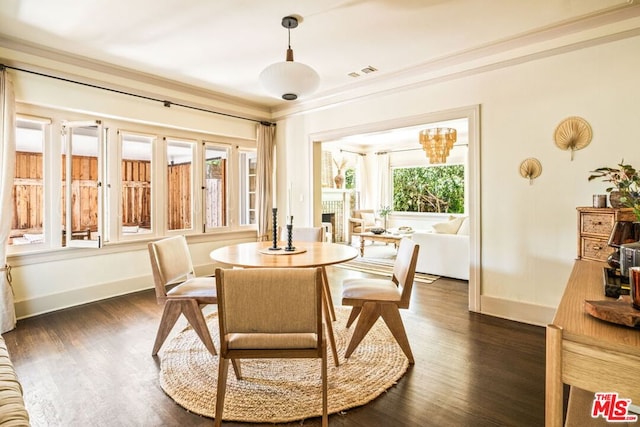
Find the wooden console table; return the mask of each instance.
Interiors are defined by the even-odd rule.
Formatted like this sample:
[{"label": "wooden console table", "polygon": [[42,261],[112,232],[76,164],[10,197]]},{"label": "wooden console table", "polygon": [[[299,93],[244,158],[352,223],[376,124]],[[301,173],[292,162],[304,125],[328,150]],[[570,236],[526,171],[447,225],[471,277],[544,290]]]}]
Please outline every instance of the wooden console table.
[{"label": "wooden console table", "polygon": [[548,325],[546,331],[546,381],[545,426],[559,427],[563,425],[563,383],[592,392],[617,392],[621,398],[631,399],[634,405],[640,404],[640,330],[610,323],[595,318],[584,312],[584,300],[605,300],[603,288],[603,270],[605,263],[593,261],[577,260],[575,264],[552,324]]}]

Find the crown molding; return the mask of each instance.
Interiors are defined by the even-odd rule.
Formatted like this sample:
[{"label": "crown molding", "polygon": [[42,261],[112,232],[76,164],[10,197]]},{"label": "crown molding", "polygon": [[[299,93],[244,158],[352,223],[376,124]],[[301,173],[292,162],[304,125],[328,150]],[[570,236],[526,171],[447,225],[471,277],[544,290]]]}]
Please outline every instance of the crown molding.
[{"label": "crown molding", "polygon": [[263,120],[270,117],[269,108],[263,104],[252,102],[242,98],[228,95],[201,87],[191,85],[123,67],[116,66],[100,61],[58,50],[52,49],[0,34],[0,47],[16,52],[50,60],[63,66],[70,66],[82,69],[105,74],[133,82],[130,86],[101,80],[78,74],[73,74],[57,69],[42,67],[24,60],[0,59],[7,65],[26,69],[55,77],[77,81],[84,84],[99,86],[118,91],[127,92],[134,92],[139,95],[157,98],[164,98],[174,103],[183,103],[190,104],[189,101],[168,97],[158,92],[143,91],[136,87],[134,83],[140,83],[213,101],[207,108],[218,107],[223,104],[232,108],[227,107],[226,114],[247,116],[247,111],[254,111],[253,118]]}]

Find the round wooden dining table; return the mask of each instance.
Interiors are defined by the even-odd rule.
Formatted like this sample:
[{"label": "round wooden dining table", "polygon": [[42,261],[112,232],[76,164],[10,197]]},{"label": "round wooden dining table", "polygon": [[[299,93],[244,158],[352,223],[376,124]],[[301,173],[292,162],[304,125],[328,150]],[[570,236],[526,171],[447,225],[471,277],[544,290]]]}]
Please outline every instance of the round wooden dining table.
[{"label": "round wooden dining table", "polygon": [[215,262],[237,267],[252,268],[293,268],[320,267],[322,272],[323,286],[323,310],[327,328],[327,333],[330,343],[335,365],[339,366],[332,323],[336,319],[325,267],[329,265],[337,264],[351,260],[359,256],[356,248],[347,245],[324,242],[293,242],[295,250],[286,252],[284,244],[279,250],[271,250],[273,242],[264,242],[250,242],[221,247],[211,251],[210,258]]}]

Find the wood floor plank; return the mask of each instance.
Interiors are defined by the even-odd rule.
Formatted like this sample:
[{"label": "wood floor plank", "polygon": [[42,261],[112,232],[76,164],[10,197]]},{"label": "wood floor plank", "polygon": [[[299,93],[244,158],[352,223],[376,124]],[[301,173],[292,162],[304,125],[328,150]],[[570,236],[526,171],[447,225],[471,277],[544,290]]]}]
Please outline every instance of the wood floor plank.
[{"label": "wood floor plank", "polygon": [[[410,309],[401,311],[416,362],[396,385],[369,404],[330,416],[329,423],[333,426],[540,426],[544,424],[544,328],[467,312],[467,282],[442,278],[431,284],[415,284]],[[23,387],[27,408],[34,426],[211,426],[211,419],[192,414],[176,404],[159,388],[159,359],[150,356],[162,309],[156,303],[153,291],[149,290],[19,321],[16,330],[3,334]],[[339,304],[340,282],[347,277],[368,277],[363,273],[330,267],[327,271],[335,305]],[[320,426],[320,417],[304,421],[304,426]],[[187,325],[181,317],[172,334]],[[246,423],[224,423],[225,426],[247,427]],[[284,425],[297,426],[299,422]]]}]

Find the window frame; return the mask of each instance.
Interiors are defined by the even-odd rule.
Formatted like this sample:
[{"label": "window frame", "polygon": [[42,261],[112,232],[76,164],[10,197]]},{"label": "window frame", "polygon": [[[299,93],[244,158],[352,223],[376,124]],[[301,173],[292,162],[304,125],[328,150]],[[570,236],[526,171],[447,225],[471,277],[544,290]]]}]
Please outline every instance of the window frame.
[{"label": "window frame", "polygon": [[[42,227],[43,241],[24,244],[13,244],[8,245],[8,253],[17,253],[37,251],[48,249],[56,244],[59,245],[60,239],[56,242],[53,236],[60,235],[60,225],[56,231],[52,225],[51,215],[46,214],[50,212],[51,190],[45,183],[51,181],[47,177],[52,174],[51,161],[52,152],[51,147],[52,119],[40,116],[25,114],[16,114],[15,128],[17,132],[19,122],[30,122],[39,124],[41,126],[42,138],[41,144],[42,168],[41,174],[42,178]],[[16,144],[18,143],[16,138]]]},{"label": "window frame", "polygon": [[[238,177],[239,189],[238,193],[240,197],[238,209],[238,222],[239,226],[257,226],[257,165],[256,168],[256,173],[253,174],[255,188],[251,192],[251,170],[250,165],[252,158],[257,163],[258,158],[257,153],[257,149],[238,147]],[[251,211],[254,210],[254,221],[251,223]],[[254,207],[251,209],[251,196],[253,192],[253,199]],[[246,216],[246,222],[243,221]]]},{"label": "window frame", "polygon": [[[158,179],[157,168],[160,147],[158,141],[160,137],[156,134],[148,132],[133,130],[129,128],[116,128],[117,140],[116,149],[109,153],[108,160],[110,173],[108,188],[111,193],[109,200],[111,206],[108,212],[110,228],[109,241],[114,242],[141,240],[158,237],[162,235],[158,227],[159,221],[157,217],[164,215],[156,209],[158,187],[162,187],[162,181]],[[124,230],[123,217],[124,208],[123,203],[124,186],[123,175],[123,144],[127,135],[134,138],[149,139],[150,146],[150,198],[149,205],[150,213],[150,231],[146,233],[133,234],[127,235]]]},{"label": "window frame", "polygon": [[[204,233],[219,231],[229,229],[232,223],[236,223],[232,219],[230,205],[230,197],[232,186],[233,173],[230,173],[231,164],[238,164],[232,160],[237,157],[237,150],[232,150],[232,146],[226,144],[205,140],[202,144],[203,151],[200,163],[202,166],[201,181],[202,207],[202,229]],[[226,152],[225,173],[222,202],[224,206],[222,209],[222,214],[224,217],[224,224],[219,226],[210,227],[207,225],[206,210],[207,197],[206,194],[207,190],[206,175],[206,161],[207,163],[206,153],[209,148]],[[236,212],[240,209],[234,209]]]},{"label": "window frame", "polygon": [[[160,124],[139,123],[134,120],[103,118],[98,115],[91,115],[19,103],[17,117],[37,121],[45,125],[44,134],[43,161],[44,165],[43,180],[45,203],[43,226],[45,237],[45,243],[9,246],[8,255],[44,253],[53,252],[62,254],[66,251],[86,251],[87,247],[62,246],[62,227],[60,219],[62,211],[62,185],[63,167],[61,163],[64,141],[62,134],[63,124],[75,122],[95,123],[99,121],[102,127],[100,134],[103,138],[100,164],[101,172],[100,179],[102,183],[101,208],[103,215],[101,234],[102,252],[108,247],[117,251],[118,245],[141,242],[174,234],[185,234],[195,236],[215,235],[220,233],[257,231],[257,224],[240,225],[240,198],[231,196],[239,191],[240,151],[257,151],[256,140],[230,137],[184,129],[178,129]],[[120,136],[121,132],[155,137],[152,165],[152,188],[153,232],[134,237],[124,236],[121,230],[121,151]],[[166,146],[164,138],[182,141],[195,141],[193,177],[193,229],[171,230],[165,225],[166,178],[166,167],[161,167],[166,160]],[[198,191],[204,179],[202,161],[206,144],[225,151],[227,158],[227,178],[225,194],[225,205],[226,225],[207,229],[200,225],[204,223],[202,191]]]},{"label": "window frame", "polygon": [[[164,207],[164,214],[166,216],[163,222],[165,228],[164,232],[169,235],[172,234],[189,234],[193,233],[199,228],[198,225],[196,206],[201,205],[198,188],[199,177],[201,169],[198,165],[198,153],[199,141],[195,139],[181,137],[165,136],[163,139],[163,163],[164,193],[164,197],[167,202]],[[171,229],[168,222],[169,218],[169,214],[167,210],[169,206],[169,179],[168,172],[169,168],[168,147],[171,142],[190,145],[191,153],[190,181],[189,185],[190,197],[191,226],[187,228]]]},{"label": "window frame", "polygon": [[105,222],[103,182],[104,183],[105,140],[106,136],[104,130],[103,125],[101,120],[84,120],[64,121],[62,124],[62,129],[64,152],[67,153],[65,160],[65,219],[66,229],[69,230],[68,224],[72,224],[73,220],[72,216],[73,212],[72,205],[73,201],[72,194],[72,189],[73,137],[73,130],[79,128],[96,127],[97,149],[97,175],[96,179],[97,191],[97,225],[96,236],[86,239],[73,239],[70,233],[64,233],[64,240],[62,244],[67,247],[100,248],[104,242]]}]

